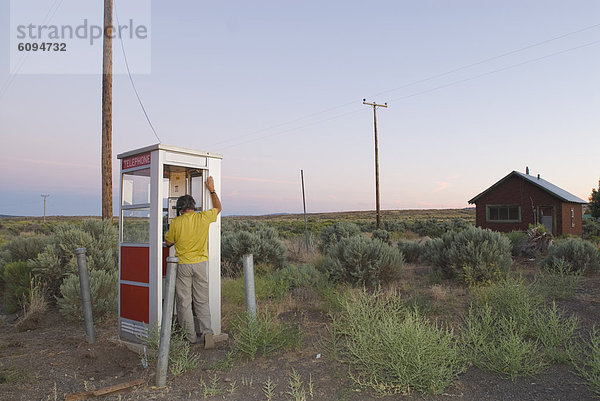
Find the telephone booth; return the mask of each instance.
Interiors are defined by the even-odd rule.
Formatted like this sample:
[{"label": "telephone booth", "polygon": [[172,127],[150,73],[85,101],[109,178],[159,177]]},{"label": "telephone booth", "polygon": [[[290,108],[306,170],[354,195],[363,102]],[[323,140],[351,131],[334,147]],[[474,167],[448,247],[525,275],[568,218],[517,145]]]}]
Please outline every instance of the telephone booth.
[{"label": "telephone booth", "polygon": [[[197,211],[212,209],[210,195],[205,186],[206,179],[210,176],[214,178],[216,192],[220,196],[222,155],[160,144],[144,147],[117,155],[121,165],[120,175],[119,252],[119,335],[122,340],[137,342],[148,336],[148,330],[154,326],[158,327],[161,321],[163,292],[167,256],[174,256],[174,247],[167,248],[164,242],[164,236],[172,219],[176,217],[175,203],[178,197],[187,194],[192,195],[196,202]],[[209,264],[209,304],[214,335],[219,336],[221,332],[220,255],[220,233],[221,221],[220,217],[210,225],[208,240]]]}]

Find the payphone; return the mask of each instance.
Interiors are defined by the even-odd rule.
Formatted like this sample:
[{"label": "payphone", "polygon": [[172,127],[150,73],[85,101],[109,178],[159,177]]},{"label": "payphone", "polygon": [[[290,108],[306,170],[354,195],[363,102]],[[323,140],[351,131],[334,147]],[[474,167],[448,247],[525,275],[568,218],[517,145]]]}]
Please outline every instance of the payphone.
[{"label": "payphone", "polygon": [[[206,210],[212,207],[210,196],[205,187],[205,180],[211,175],[215,183],[215,190],[220,197],[221,165],[222,155],[161,144],[157,144],[117,155],[121,163],[121,193],[119,220],[119,333],[120,339],[137,342],[148,336],[148,329],[159,324],[161,320],[164,278],[166,271],[166,256],[173,256],[174,249],[165,247],[164,236],[172,220],[177,214],[175,206],[178,197],[188,194],[192,196],[196,202],[197,211]],[[210,225],[208,239],[209,304],[213,333],[218,337],[221,331],[220,260],[220,216]]]}]

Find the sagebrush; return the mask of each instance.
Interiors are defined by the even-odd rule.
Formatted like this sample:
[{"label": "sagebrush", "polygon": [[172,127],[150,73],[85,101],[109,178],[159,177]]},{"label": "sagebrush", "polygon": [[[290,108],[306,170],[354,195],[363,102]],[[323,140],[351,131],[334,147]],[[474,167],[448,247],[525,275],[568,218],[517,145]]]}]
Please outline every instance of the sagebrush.
[{"label": "sagebrush", "polygon": [[434,268],[440,270],[443,276],[447,278],[455,278],[471,286],[484,283],[488,284],[504,277],[512,265],[512,259],[511,255],[512,247],[508,238],[500,233],[476,227],[470,227],[458,232],[451,231],[446,233],[440,238],[433,239],[426,242],[421,256],[423,260]]},{"label": "sagebrush", "polygon": [[326,258],[322,266],[329,278],[334,282],[343,282],[360,285],[375,286],[384,281],[388,281],[398,278],[402,270],[404,262],[402,252],[379,240],[368,238],[362,235],[357,235],[349,238],[344,238],[329,248]]},{"label": "sagebrush", "polygon": [[[90,295],[92,306],[92,313],[95,321],[100,321],[109,316],[115,315],[117,310],[118,288],[117,271],[91,270],[89,274]],[[80,293],[80,285],[79,276],[75,274],[69,274],[65,279],[60,287],[61,297],[57,299],[60,313],[68,319],[77,320],[83,320],[82,303]]]}]

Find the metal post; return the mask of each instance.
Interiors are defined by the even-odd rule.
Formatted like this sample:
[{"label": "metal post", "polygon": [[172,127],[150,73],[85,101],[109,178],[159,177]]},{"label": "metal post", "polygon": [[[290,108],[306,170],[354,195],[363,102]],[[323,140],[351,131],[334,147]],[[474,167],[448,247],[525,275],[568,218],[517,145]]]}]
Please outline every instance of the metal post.
[{"label": "metal post", "polygon": [[253,256],[252,254],[243,255],[243,268],[245,280],[246,312],[247,310],[248,315],[255,319],[257,314],[256,309],[255,284],[254,279]]},{"label": "metal post", "polygon": [[305,198],[304,179],[303,174],[303,170],[301,170],[302,190],[303,200],[305,231],[305,236],[306,248],[307,256],[309,253],[309,244],[307,226],[306,204]]},{"label": "metal post", "polygon": [[85,324],[86,336],[87,342],[91,344],[95,343],[95,337],[91,301],[88,268],[86,258],[86,248],[77,248],[75,251],[77,260],[79,275],[80,287],[80,291],[82,302],[82,307]]},{"label": "metal post", "polygon": [[162,387],[166,385],[168,363],[169,357],[170,342],[174,303],[174,299],[175,287],[178,259],[177,257],[167,257],[167,267],[164,299],[163,303],[161,327],[160,328],[160,338],[158,355],[156,381],[157,387]]}]

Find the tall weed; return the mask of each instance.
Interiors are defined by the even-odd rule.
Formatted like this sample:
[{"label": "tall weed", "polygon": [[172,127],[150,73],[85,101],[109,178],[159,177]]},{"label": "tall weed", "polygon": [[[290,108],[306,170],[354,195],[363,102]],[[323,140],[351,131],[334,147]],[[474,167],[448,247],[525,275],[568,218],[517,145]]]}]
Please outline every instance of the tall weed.
[{"label": "tall weed", "polygon": [[379,293],[370,294],[364,291],[355,297],[347,297],[342,301],[343,307],[341,314],[334,319],[331,334],[334,335],[338,354],[351,367],[351,378],[360,386],[370,388],[381,394],[407,394],[414,391],[437,394],[442,393],[445,388],[452,384],[458,374],[463,371],[465,365],[453,331],[430,322],[417,311],[408,309],[400,298],[393,294],[384,296]]},{"label": "tall weed", "polygon": [[285,325],[279,322],[266,308],[262,310],[258,310],[256,318],[247,313],[241,313],[235,316],[231,324],[231,331],[233,338],[233,352],[246,357],[252,359],[259,355],[263,356],[267,356],[282,349],[293,348],[299,346],[302,340],[301,334],[298,326],[289,325]]}]

